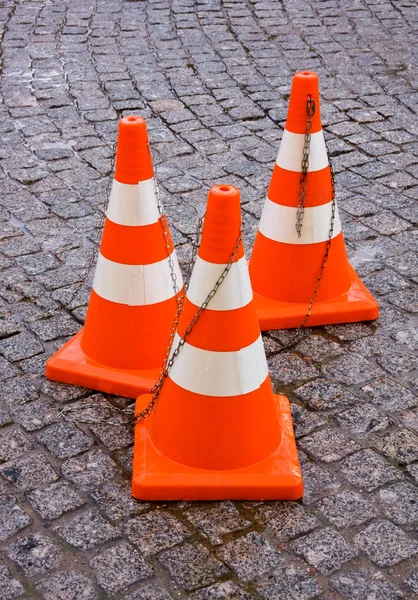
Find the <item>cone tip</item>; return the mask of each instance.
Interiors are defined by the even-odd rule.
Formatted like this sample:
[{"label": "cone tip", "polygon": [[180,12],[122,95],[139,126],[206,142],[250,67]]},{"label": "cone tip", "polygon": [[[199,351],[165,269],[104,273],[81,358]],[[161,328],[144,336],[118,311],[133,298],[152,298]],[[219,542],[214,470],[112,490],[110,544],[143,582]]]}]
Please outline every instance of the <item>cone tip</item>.
[{"label": "cone tip", "polygon": [[318,75],[314,72],[306,70],[298,72],[293,76],[290,98],[288,114],[286,125],[287,130],[294,133],[304,134],[306,131],[306,122],[307,118],[306,103],[309,96],[315,102],[315,112],[312,118],[311,127],[311,133],[318,132],[321,128],[320,113],[319,90],[319,80]]},{"label": "cone tip", "polygon": [[152,162],[148,146],[148,135],[145,119],[140,116],[130,115],[124,117],[119,121],[116,160],[115,179],[121,183],[130,184],[135,184],[141,181],[151,178],[153,174]]},{"label": "cone tip", "polygon": [[134,136],[137,142],[148,142],[148,137],[146,123],[145,119],[140,116],[130,115],[122,118],[119,122],[119,136],[126,134]]},{"label": "cone tip", "polygon": [[208,201],[212,198],[224,202],[237,198],[240,199],[240,193],[238,189],[231,185],[225,184],[221,184],[214,186],[210,189]]},{"label": "cone tip", "polygon": [[[208,196],[207,209],[203,227],[199,256],[210,262],[221,264],[228,263],[237,241],[240,236],[241,226],[240,193],[238,189],[231,185],[222,184],[211,187]],[[236,256],[237,261],[243,254],[243,245],[241,241],[241,246]]]}]

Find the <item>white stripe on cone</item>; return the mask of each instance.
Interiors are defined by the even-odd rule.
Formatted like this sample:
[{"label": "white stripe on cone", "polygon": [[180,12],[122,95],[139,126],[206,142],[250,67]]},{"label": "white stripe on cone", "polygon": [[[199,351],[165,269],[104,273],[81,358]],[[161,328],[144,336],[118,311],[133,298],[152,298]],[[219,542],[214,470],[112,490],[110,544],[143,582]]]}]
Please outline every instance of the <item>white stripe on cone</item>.
[{"label": "white stripe on cone", "polygon": [[[282,137],[276,162],[277,166],[289,171],[301,172],[301,167],[303,156],[304,138],[304,134],[292,133],[285,129]],[[310,143],[309,161],[308,172],[318,171],[327,167],[329,163],[326,148],[323,131],[321,131],[311,134]]]},{"label": "white stripe on cone", "polygon": [[113,180],[109,203],[106,213],[106,217],[114,223],[126,226],[143,226],[156,223],[161,215],[158,210],[158,206],[154,183],[154,179],[152,178],[147,180],[141,181],[136,184],[126,184]]},{"label": "white stripe on cone", "polygon": [[[264,207],[260,222],[259,229],[264,236],[274,241],[289,244],[313,244],[329,240],[329,235],[331,223],[332,207],[332,202],[327,203],[316,207],[308,207],[304,209],[304,214],[302,224],[301,237],[298,236],[295,225],[297,220],[297,208],[280,205],[267,198]],[[337,204],[335,210],[335,217],[332,238],[336,237],[341,231],[341,224]]]},{"label": "white stripe on cone", "polygon": [[[93,285],[94,291],[102,298],[109,301],[130,306],[140,306],[154,304],[170,299],[175,295],[169,266],[168,257],[156,263],[141,265],[130,265],[117,263],[107,259],[101,254],[99,254]],[[172,253],[171,257],[174,263],[174,271],[176,275],[179,290],[182,286],[182,277],[176,254]]]},{"label": "white stripe on cone", "polygon": [[[172,381],[180,387],[196,394],[219,397],[228,397],[246,394],[256,390],[262,385],[268,375],[268,369],[261,334],[255,342],[246,347],[234,352],[215,352],[194,347],[186,342],[180,351],[179,355],[170,370],[169,375]],[[172,353],[178,345],[180,337],[176,334],[172,348]]]},{"label": "white stripe on cone", "polygon": [[[244,256],[236,262],[232,264],[231,268],[226,278],[208,305],[208,309],[219,311],[232,310],[244,307],[252,300],[252,290],[248,273],[247,263]],[[227,265],[211,263],[197,256],[189,286],[187,293],[188,299],[198,307],[203,303]]]}]

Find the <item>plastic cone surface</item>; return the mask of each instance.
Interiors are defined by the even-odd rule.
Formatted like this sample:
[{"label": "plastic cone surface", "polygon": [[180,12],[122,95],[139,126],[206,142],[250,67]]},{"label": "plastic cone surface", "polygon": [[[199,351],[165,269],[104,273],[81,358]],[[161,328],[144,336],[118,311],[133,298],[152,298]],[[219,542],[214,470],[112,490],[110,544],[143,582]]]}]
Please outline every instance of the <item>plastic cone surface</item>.
[{"label": "plastic cone surface", "polygon": [[[46,374],[50,379],[83,386],[115,394],[132,397],[149,390],[158,377],[168,342],[177,305],[169,264],[168,252],[173,261],[179,289],[182,289],[182,278],[165,217],[159,213],[154,183],[152,162],[148,146],[148,138],[145,121],[141,117],[129,116],[120,120],[115,172],[98,260],[84,328],[55,354],[47,363]],[[168,248],[165,240],[163,223],[167,232]]]},{"label": "plastic cone surface", "polygon": [[[135,437],[132,492],[135,497],[147,500],[296,499],[302,496],[302,483],[288,399],[273,394],[261,336],[253,301],[247,265],[241,243],[229,273],[186,339],[165,381],[151,416],[135,425]],[[230,186],[216,186],[210,190],[200,247],[190,282],[173,349],[185,334],[186,329],[229,262],[239,237],[241,224],[239,191]],[[137,399],[137,413],[150,402],[150,394]]]},{"label": "plastic cone surface", "polygon": [[[261,330],[299,327],[303,322],[319,276],[331,228],[332,202],[332,190],[331,175],[321,122],[318,83],[318,76],[311,72],[296,73],[293,79],[287,120],[249,265],[249,269]],[[317,297],[306,325],[310,326],[377,319],[379,308],[348,262],[337,205],[328,260],[324,270]],[[307,117],[306,106],[308,95],[314,100],[316,108],[312,121],[305,208],[300,238],[296,230],[298,196]]]}]

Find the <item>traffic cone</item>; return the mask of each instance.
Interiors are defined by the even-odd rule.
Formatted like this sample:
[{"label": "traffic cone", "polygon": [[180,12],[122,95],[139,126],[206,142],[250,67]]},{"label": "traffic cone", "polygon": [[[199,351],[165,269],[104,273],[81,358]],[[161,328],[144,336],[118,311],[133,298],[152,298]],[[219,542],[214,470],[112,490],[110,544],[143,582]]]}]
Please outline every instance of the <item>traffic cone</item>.
[{"label": "traffic cone", "polygon": [[[321,273],[322,277],[310,315],[304,324],[310,326],[352,322],[377,319],[378,305],[348,262],[338,209],[335,204],[335,216],[328,258],[322,272],[321,266],[324,260],[330,234],[333,203],[332,181],[320,116],[320,107],[317,74],[310,72],[299,72],[293,79],[287,120],[249,265],[249,269],[261,330],[295,328],[303,323]],[[298,199],[303,151],[307,122],[307,101],[309,97],[315,102],[316,109],[312,119],[308,173],[307,177],[306,200],[300,238],[296,229]]]},{"label": "traffic cone", "polygon": [[[150,417],[135,424],[132,496],[146,500],[207,500],[240,499],[255,500],[296,499],[302,496],[302,483],[288,399],[273,393],[260,332],[252,297],[252,293],[243,247],[241,241],[226,278],[188,335],[186,330],[224,270],[237,246],[241,225],[239,192],[234,187],[221,185],[210,189],[200,248],[191,278],[172,351],[181,339],[186,339],[169,372]],[[138,397],[136,409],[137,415],[150,403],[151,394]]]},{"label": "traffic cone", "polygon": [[[177,308],[177,296],[174,289],[172,274],[176,278],[179,291],[182,287],[182,278],[165,215],[159,212],[145,120],[140,117],[128,115],[119,122],[118,141],[115,172],[98,260],[84,328],[47,361],[46,376],[51,379],[95,389],[110,393],[134,398],[139,394],[149,390],[159,376]],[[174,265],[170,270],[169,260],[170,256]]]}]

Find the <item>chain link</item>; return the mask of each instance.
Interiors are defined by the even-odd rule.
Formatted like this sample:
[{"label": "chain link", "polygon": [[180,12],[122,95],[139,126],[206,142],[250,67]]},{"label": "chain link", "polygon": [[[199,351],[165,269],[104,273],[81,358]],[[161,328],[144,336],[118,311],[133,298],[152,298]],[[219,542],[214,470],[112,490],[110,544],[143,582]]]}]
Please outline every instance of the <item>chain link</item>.
[{"label": "chain link", "polygon": [[314,116],[316,109],[315,101],[308,95],[306,110],[307,115],[306,132],[304,136],[303,155],[301,167],[301,173],[298,193],[297,212],[296,224],[295,227],[299,237],[301,237],[302,227],[305,208],[307,184],[307,180],[309,164],[310,147],[311,137],[312,117]]},{"label": "chain link", "polygon": [[[306,123],[306,131],[304,140],[303,155],[301,168],[302,170],[298,194],[298,205],[296,221],[296,228],[299,238],[301,235],[303,218],[306,200],[307,182],[311,136],[312,118],[315,113],[316,109],[315,101],[308,94],[307,98],[306,109],[307,118]],[[321,266],[309,304],[307,311],[299,328],[300,330],[304,328],[310,316],[319,291],[326,265],[328,260],[334,229],[336,209],[336,200],[334,175],[331,163],[330,164],[330,169],[332,193],[331,216],[330,227],[327,241]]]},{"label": "chain link", "polygon": [[[172,351],[172,345],[174,340],[184,303],[185,296],[190,280],[190,275],[184,287],[181,295],[182,299],[178,306],[177,313],[174,320],[169,343],[166,352],[161,372],[158,380],[151,389],[149,393],[152,394],[152,398],[146,407],[134,417],[134,425],[149,417],[153,410],[160,394],[161,390],[169,372],[192,330],[211,301],[227,276],[241,247],[242,239],[242,230],[240,233],[228,263],[201,305],[192,318],[183,335],[180,339],[174,351]],[[203,225],[204,216],[199,219],[198,228],[192,254],[191,266],[194,264],[196,257]]]}]

